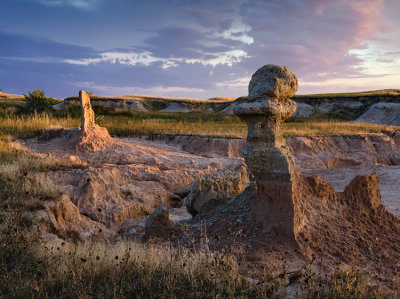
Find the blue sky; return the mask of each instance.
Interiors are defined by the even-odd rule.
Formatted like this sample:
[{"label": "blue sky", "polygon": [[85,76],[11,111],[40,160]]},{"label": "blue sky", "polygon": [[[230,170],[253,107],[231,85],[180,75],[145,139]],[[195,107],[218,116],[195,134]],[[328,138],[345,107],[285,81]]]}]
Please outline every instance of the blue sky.
[{"label": "blue sky", "polygon": [[142,94],[181,97],[207,98],[217,96],[239,96],[247,94],[247,85],[252,74],[262,65],[271,63],[288,66],[298,76],[300,83],[299,93],[314,93],[355,91],[388,88],[400,88],[400,17],[400,0],[232,0],[228,1],[150,0],[145,1],[127,0],[0,0],[0,87],[4,92],[22,94],[39,87],[45,90],[46,95],[61,98],[76,95],[79,89],[85,89],[99,95],[117,96],[127,94]]}]

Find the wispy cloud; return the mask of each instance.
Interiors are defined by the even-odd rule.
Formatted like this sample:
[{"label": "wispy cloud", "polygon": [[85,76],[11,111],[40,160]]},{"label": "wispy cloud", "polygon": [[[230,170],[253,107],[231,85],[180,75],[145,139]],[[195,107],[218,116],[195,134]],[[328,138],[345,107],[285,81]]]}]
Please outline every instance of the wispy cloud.
[{"label": "wispy cloud", "polygon": [[36,0],[40,3],[47,6],[69,6],[85,10],[90,10],[95,8],[104,1],[102,0]]},{"label": "wispy cloud", "polygon": [[192,64],[197,63],[205,65],[215,66],[221,64],[231,66],[235,63],[242,61],[242,59],[250,57],[242,50],[231,50],[226,52],[216,53],[202,53],[211,58],[167,58],[155,57],[149,52],[106,52],[99,54],[99,57],[78,59],[66,59],[64,62],[77,65],[86,65],[102,63],[122,64],[135,66],[136,65],[141,65],[148,66],[155,63],[161,63],[161,67],[165,69],[176,66],[180,63]]},{"label": "wispy cloud", "polygon": [[239,78],[236,79],[218,82],[215,85],[218,87],[220,87],[228,89],[242,89],[247,87],[250,81],[251,77],[247,76]]},{"label": "wispy cloud", "polygon": [[251,31],[251,27],[243,23],[240,19],[236,18],[232,23],[229,29],[225,30],[221,32],[215,32],[211,35],[214,37],[221,37],[225,39],[231,39],[229,40],[239,41],[245,44],[250,45],[254,43],[254,41],[253,37],[249,35]]},{"label": "wispy cloud", "polygon": [[149,88],[126,86],[118,87],[120,86],[113,86],[99,85],[94,82],[72,82],[71,84],[79,88],[83,88],[105,96],[110,95],[115,95],[142,94],[160,96],[168,96],[174,95],[178,93],[188,93],[188,94],[205,92],[205,90],[200,88],[192,88],[176,86],[164,86],[160,85]]}]

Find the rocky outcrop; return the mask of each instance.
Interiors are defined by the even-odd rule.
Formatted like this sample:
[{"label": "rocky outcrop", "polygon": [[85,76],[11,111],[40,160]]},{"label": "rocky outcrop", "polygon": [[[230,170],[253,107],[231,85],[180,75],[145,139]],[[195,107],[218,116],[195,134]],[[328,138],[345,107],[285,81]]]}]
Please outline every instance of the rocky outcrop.
[{"label": "rocky outcrop", "polygon": [[170,104],[164,109],[159,111],[161,112],[178,113],[186,113],[190,112],[190,109],[183,103],[181,103],[175,102]]},{"label": "rocky outcrop", "polygon": [[81,108],[81,125],[79,130],[76,128],[72,128],[64,130],[57,128],[53,130],[46,130],[47,135],[46,138],[56,138],[60,148],[64,148],[66,151],[72,148],[77,152],[93,152],[113,147],[118,147],[119,142],[112,138],[109,134],[106,128],[95,125],[94,113],[90,101],[90,97],[85,91],[81,90],[79,93]]},{"label": "rocky outcrop", "polygon": [[[400,133],[392,132],[361,135],[327,136],[303,137],[286,137],[286,143],[295,157],[296,164],[303,169],[316,169],[337,168],[361,165],[400,165]],[[246,144],[246,140],[237,138],[215,138],[201,136],[189,135],[166,135],[155,134],[139,136],[138,138],[146,140],[163,142],[167,144],[181,149],[192,154],[200,155],[206,157],[242,157],[241,150],[245,148]]]},{"label": "rocky outcrop", "polygon": [[364,113],[356,119],[356,122],[362,122],[398,126],[400,125],[400,103],[378,103],[373,105]]},{"label": "rocky outcrop", "polygon": [[[361,211],[370,217],[378,208],[388,220],[395,218],[387,212],[382,205],[377,175],[356,177],[347,187],[343,193],[337,193],[329,183],[320,177],[315,176],[308,178],[303,176],[299,171],[289,150],[280,132],[282,121],[291,115],[295,109],[295,104],[287,98],[295,93],[297,86],[297,79],[288,69],[273,65],[266,65],[257,71],[253,76],[249,86],[249,100],[235,108],[235,113],[244,119],[248,125],[247,145],[243,151],[244,157],[249,169],[253,174],[257,185],[257,192],[252,202],[251,211],[252,221],[262,226],[263,230],[275,234],[278,239],[294,244],[304,244],[310,235],[314,235],[313,239],[325,237],[318,236],[318,229],[323,226],[337,233],[340,228],[331,224],[336,221],[345,222],[342,215],[349,215]],[[355,223],[361,220],[354,218]],[[361,226],[358,222],[355,226]]]},{"label": "rocky outcrop", "polygon": [[189,213],[193,216],[200,213],[204,213],[213,209],[218,206],[223,204],[234,198],[244,190],[247,184],[247,172],[245,167],[242,166],[234,170],[220,170],[205,176],[205,177],[198,180],[194,183],[186,199],[186,206]]},{"label": "rocky outcrop", "polygon": [[289,99],[297,91],[298,85],[296,76],[287,68],[274,65],[265,65],[254,74],[249,84],[249,95],[247,101],[235,107],[234,113],[244,119],[248,126],[247,144],[243,152],[247,166],[254,176],[257,184],[257,194],[252,203],[252,214],[256,223],[261,223],[266,230],[277,230],[291,240],[295,238],[294,234],[298,227],[294,219],[296,195],[296,179],[299,175],[299,171],[289,150],[286,146],[281,131],[282,122],[295,112],[296,103]]},{"label": "rocky outcrop", "polygon": [[368,214],[372,211],[376,211],[380,206],[382,206],[380,189],[379,188],[379,177],[376,173],[372,175],[358,176],[352,180],[350,184],[346,187],[343,193],[345,199],[348,205],[352,206],[359,209]]},{"label": "rocky outcrop", "polygon": [[115,140],[110,136],[106,128],[97,126],[94,120],[94,112],[90,103],[90,97],[85,91],[81,90],[79,94],[81,106],[81,125],[79,133],[71,140],[75,145],[76,149],[79,151],[97,151],[105,148],[115,144]]},{"label": "rocky outcrop", "polygon": [[169,219],[169,213],[168,208],[166,204],[162,204],[154,210],[147,218],[146,220],[145,227],[147,231],[157,229],[161,229],[167,227],[171,225],[171,223]]},{"label": "rocky outcrop", "polygon": [[293,113],[293,117],[307,118],[312,116],[314,114],[315,110],[313,106],[307,104],[301,103],[296,103],[296,110],[294,114]]},{"label": "rocky outcrop", "polygon": [[135,112],[145,112],[149,110],[145,108],[142,102],[138,101],[127,101],[127,103],[130,107],[130,111],[131,110]]},{"label": "rocky outcrop", "polygon": [[69,197],[64,194],[58,199],[44,202],[45,209],[36,213],[35,217],[37,225],[41,226],[40,230],[43,234],[47,231],[54,233],[63,238],[75,241],[84,241],[93,240],[93,238],[106,238],[108,239],[114,236],[114,232],[108,229],[101,223],[96,222],[81,214],[77,206],[73,204]]},{"label": "rocky outcrop", "polygon": [[167,203],[172,199],[176,197],[171,192],[167,191],[163,185],[158,182],[152,181],[137,181],[129,180],[116,168],[110,169],[92,169],[75,178],[70,178],[70,184],[66,185],[61,188],[62,192],[70,197],[72,202],[77,206],[82,214],[87,216],[94,221],[102,223],[108,227],[116,228],[128,219],[136,219],[147,215],[156,207],[162,203]]},{"label": "rocky outcrop", "polygon": [[82,89],[79,93],[80,100],[81,104],[81,127],[80,127],[82,131],[86,131],[95,126],[94,116],[94,112],[91,105],[89,95],[84,91]]}]

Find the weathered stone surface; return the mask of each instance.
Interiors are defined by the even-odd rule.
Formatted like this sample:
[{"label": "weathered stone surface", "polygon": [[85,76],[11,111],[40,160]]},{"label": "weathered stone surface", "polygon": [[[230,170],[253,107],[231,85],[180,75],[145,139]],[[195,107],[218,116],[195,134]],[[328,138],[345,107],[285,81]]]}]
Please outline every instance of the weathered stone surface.
[{"label": "weathered stone surface", "polygon": [[39,229],[44,232],[49,230],[59,235],[57,236],[75,241],[86,241],[95,237],[108,238],[112,237],[116,234],[107,228],[102,224],[94,221],[87,217],[81,214],[77,206],[75,206],[67,195],[63,194],[59,199],[50,201],[44,202],[45,209],[36,213],[35,220],[36,224],[43,227]]},{"label": "weathered stone surface", "polygon": [[169,202],[175,196],[164,187],[161,183],[153,181],[137,181],[127,179],[117,168],[91,169],[76,177],[65,181],[64,186],[60,189],[64,194],[68,195],[71,200],[79,209],[80,213],[86,215],[93,220],[105,224],[107,227],[116,228],[128,219],[134,219],[145,216],[152,212],[154,208],[163,203]]},{"label": "weathered stone surface", "polygon": [[145,112],[149,110],[145,108],[142,102],[138,101],[129,101],[126,103],[130,106],[131,110],[138,112]]},{"label": "weathered stone surface", "polygon": [[[237,115],[246,120],[248,127],[247,143],[243,153],[248,167],[254,176],[257,186],[257,192],[252,202],[251,213],[255,222],[262,226],[264,230],[274,233],[278,238],[287,242],[300,244],[310,226],[316,225],[319,219],[324,220],[336,206],[337,211],[351,210],[360,211],[368,215],[382,207],[377,175],[357,177],[347,186],[343,193],[339,193],[325,180],[316,176],[308,178],[302,175],[295,164],[292,154],[286,145],[280,130],[282,121],[293,113],[296,107],[294,103],[285,97],[292,95],[296,91],[297,83],[294,75],[285,68],[283,73],[288,76],[281,79],[280,67],[268,65],[263,67],[254,74],[249,86],[249,100],[237,106],[234,111]],[[349,159],[345,161],[337,158],[332,163],[349,163]]]},{"label": "weathered stone surface", "polygon": [[294,112],[293,117],[297,117],[306,118],[311,117],[314,113],[314,107],[310,105],[303,103],[296,103],[297,105],[295,113]]},{"label": "weathered stone surface", "polygon": [[178,113],[186,113],[190,112],[190,110],[186,104],[182,103],[175,102],[170,104],[164,109],[159,111],[161,112]]},{"label": "weathered stone surface", "polygon": [[400,103],[378,103],[373,105],[364,113],[358,118],[355,120],[358,122],[374,123],[398,126],[400,125]]},{"label": "weathered stone surface", "polygon": [[255,221],[262,224],[267,231],[277,231],[284,237],[294,241],[297,228],[295,213],[295,204],[297,200],[296,181],[300,175],[299,171],[289,150],[286,146],[281,131],[282,122],[296,111],[296,103],[289,99],[297,90],[298,85],[296,76],[287,68],[274,65],[265,65],[254,73],[249,85],[249,95],[247,101],[235,107],[234,112],[246,121],[248,128],[247,143],[243,152],[246,163],[254,176],[257,184],[257,193],[252,204],[252,214]]},{"label": "weathered stone surface", "polygon": [[344,195],[349,205],[362,209],[368,213],[372,210],[376,210],[382,204],[381,200],[381,196],[379,186],[379,177],[376,173],[372,175],[358,176],[352,180],[350,184],[346,187],[344,191]]},{"label": "weathered stone surface", "polygon": [[221,205],[234,198],[244,190],[247,184],[247,172],[245,167],[241,166],[240,168],[233,170],[220,170],[210,174],[196,181],[193,185],[190,192],[187,197],[186,202],[186,207],[190,214],[194,216],[199,213],[203,213],[212,210],[217,206]]},{"label": "weathered stone surface", "polygon": [[168,208],[166,204],[162,204],[156,208],[148,217],[146,220],[146,225],[145,223],[146,230],[152,229],[163,228],[167,227],[171,225],[171,223],[169,219],[169,213]]},{"label": "weathered stone surface", "polygon": [[71,139],[71,144],[74,144],[77,151],[97,151],[118,144],[109,134],[106,128],[95,125],[94,112],[91,105],[89,95],[85,91],[81,90],[79,94],[81,106],[81,125],[79,133],[74,135]]},{"label": "weathered stone surface", "polygon": [[91,105],[89,96],[85,91],[81,90],[80,89],[79,94],[81,106],[81,130],[85,130],[89,127],[94,127],[95,125],[94,116],[94,112]]},{"label": "weathered stone surface", "polygon": [[256,71],[253,75],[248,88],[249,93],[248,100],[251,101],[263,97],[270,97],[284,100],[288,99],[294,95],[298,88],[298,84],[297,77],[286,67],[282,67],[275,65],[270,64],[262,67]]}]

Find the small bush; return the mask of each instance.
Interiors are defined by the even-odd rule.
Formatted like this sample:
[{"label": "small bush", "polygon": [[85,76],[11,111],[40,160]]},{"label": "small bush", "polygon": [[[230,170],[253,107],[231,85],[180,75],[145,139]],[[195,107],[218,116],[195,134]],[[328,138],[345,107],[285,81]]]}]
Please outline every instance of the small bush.
[{"label": "small bush", "polygon": [[28,96],[25,95],[26,102],[25,111],[28,113],[40,113],[49,111],[53,110],[53,105],[57,104],[57,101],[52,98],[48,97],[46,97],[44,91],[39,88],[38,89],[34,89],[32,92],[28,92]]}]

